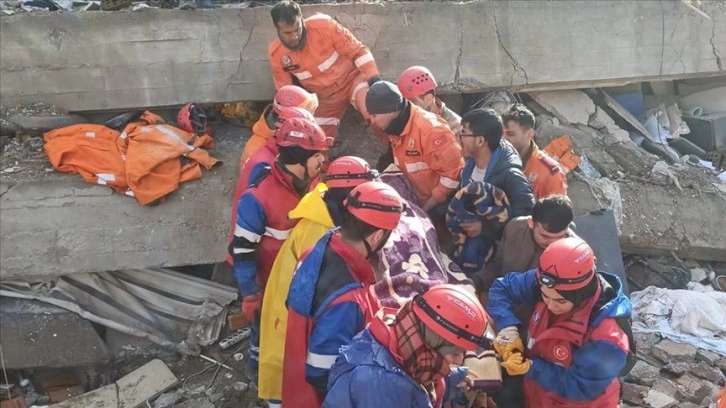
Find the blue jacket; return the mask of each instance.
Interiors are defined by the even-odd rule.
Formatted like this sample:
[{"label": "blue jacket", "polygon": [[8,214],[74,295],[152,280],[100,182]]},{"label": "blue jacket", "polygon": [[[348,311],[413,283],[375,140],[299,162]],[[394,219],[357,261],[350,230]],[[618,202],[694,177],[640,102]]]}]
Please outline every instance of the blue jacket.
[{"label": "blue jacket", "polygon": [[[530,215],[535,202],[534,195],[531,186],[522,171],[522,162],[517,152],[509,142],[502,140],[499,147],[494,151],[487,167],[484,182],[489,183],[503,190],[509,200],[510,206],[510,219],[520,216]],[[505,225],[499,225],[494,222],[490,224],[484,220],[484,230],[488,238],[499,241]],[[473,159],[467,159],[463,170],[459,188],[463,188],[470,183],[472,174],[476,164]]]},{"label": "blue jacket", "polygon": [[[561,329],[559,340],[563,345],[581,341],[579,347],[572,344],[571,361],[568,367],[553,362],[543,358],[532,356],[532,366],[525,376],[525,380],[532,381],[545,392],[572,401],[594,401],[602,398],[606,391],[617,378],[619,372],[626,362],[627,352],[622,345],[623,341],[612,341],[623,336],[613,318],[631,317],[632,307],[630,301],[622,291],[622,285],[618,277],[608,273],[598,272],[599,277],[603,283],[602,293],[583,320],[591,320],[580,323],[585,325],[585,335],[575,335],[570,338],[570,332]],[[536,269],[524,273],[514,272],[497,279],[489,291],[487,309],[497,327],[501,328],[522,324],[514,315],[514,304],[537,304],[542,302],[540,289],[536,280]],[[538,320],[537,307],[529,325],[530,335],[536,337],[546,328],[536,325],[544,319]],[[600,329],[608,327],[606,334]],[[528,353],[532,346],[527,344]],[[538,341],[533,347],[537,348]]]},{"label": "blue jacket", "polygon": [[[323,404],[323,408],[386,408],[390,407],[431,408],[432,404],[428,394],[422,386],[414,381],[398,364],[389,351],[372,336],[368,328],[354,337],[350,344],[341,348],[340,355],[331,370],[328,382],[328,392]],[[463,380],[468,370],[462,367],[452,367],[452,371],[446,379],[447,391]]]}]

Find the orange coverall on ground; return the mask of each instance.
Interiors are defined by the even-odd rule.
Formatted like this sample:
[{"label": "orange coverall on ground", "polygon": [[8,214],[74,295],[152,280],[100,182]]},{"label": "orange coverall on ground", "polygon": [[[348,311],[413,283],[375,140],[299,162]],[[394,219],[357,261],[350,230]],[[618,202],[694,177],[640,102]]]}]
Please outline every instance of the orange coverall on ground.
[{"label": "orange coverall on ground", "polygon": [[293,85],[293,75],[304,89],[318,95],[319,105],[315,113],[316,121],[329,137],[336,137],[339,124],[350,102],[361,112],[367,121],[368,116],[365,110],[365,94],[368,87],[367,80],[380,75],[374,59],[368,48],[355,38],[351,32],[327,15],[319,13],[305,19],[306,36],[304,46],[299,50],[291,50],[285,47],[278,38],[269,45],[268,52],[276,90],[285,85]]},{"label": "orange coverall on ground", "polygon": [[440,203],[445,201],[459,185],[460,175],[464,166],[464,162],[461,148],[447,124],[441,117],[411,104],[411,111],[409,119],[400,136],[390,136],[393,152],[394,162],[412,183],[417,197],[418,204],[423,205],[432,197]]},{"label": "orange coverall on ground", "polygon": [[533,140],[530,143],[530,151],[522,160],[524,164],[524,174],[531,186],[536,199],[542,198],[552,194],[556,194],[567,195],[567,180],[566,176],[559,166],[557,162],[538,147]]}]

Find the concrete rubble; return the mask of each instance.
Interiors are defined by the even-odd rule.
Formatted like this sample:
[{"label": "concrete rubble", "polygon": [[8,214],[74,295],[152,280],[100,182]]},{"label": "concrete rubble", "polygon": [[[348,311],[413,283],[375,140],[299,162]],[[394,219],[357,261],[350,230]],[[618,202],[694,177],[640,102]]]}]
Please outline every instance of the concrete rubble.
[{"label": "concrete rubble", "polygon": [[661,408],[684,407],[709,407],[717,400],[726,382],[726,377],[719,365],[726,357],[710,352],[696,349],[692,346],[673,342],[666,339],[661,340],[657,334],[643,334],[637,333],[636,338],[639,360],[624,380],[623,389],[623,407],[640,407]]}]

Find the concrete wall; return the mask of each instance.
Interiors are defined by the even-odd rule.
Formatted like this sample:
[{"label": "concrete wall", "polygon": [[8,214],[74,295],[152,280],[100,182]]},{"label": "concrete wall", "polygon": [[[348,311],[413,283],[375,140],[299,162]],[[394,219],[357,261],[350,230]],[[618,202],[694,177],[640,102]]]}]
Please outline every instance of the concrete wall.
[{"label": "concrete wall", "polygon": [[[677,1],[534,1],[465,3],[434,2],[334,5],[305,7],[307,16],[316,10],[331,14],[371,47],[385,78],[393,79],[409,65],[420,64],[431,68],[445,91],[476,91],[498,87],[524,88],[530,90],[620,84],[634,81],[696,77],[724,73],[723,55],[726,51],[726,7],[723,2],[702,2],[710,20]],[[140,12],[82,12],[56,15],[21,15],[0,17],[0,95],[3,105],[42,100],[76,111],[174,105],[193,100],[204,102],[271,99],[272,91],[266,48],[275,35],[267,6],[240,10],[152,10]]]}]

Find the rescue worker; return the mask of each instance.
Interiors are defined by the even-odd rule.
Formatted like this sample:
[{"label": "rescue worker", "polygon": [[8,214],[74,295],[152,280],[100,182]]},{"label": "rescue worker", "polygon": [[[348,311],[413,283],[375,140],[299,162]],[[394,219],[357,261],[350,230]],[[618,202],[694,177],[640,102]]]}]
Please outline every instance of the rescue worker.
[{"label": "rescue worker", "polygon": [[447,123],[449,127],[455,135],[460,132],[461,122],[461,117],[456,113],[447,107],[436,95],[437,82],[429,69],[422,66],[412,66],[405,70],[400,76],[398,80],[398,87],[402,95],[416,105],[427,111],[431,112],[442,117]]},{"label": "rescue worker", "polygon": [[342,204],[353,188],[367,181],[372,181],[378,178],[378,172],[371,169],[366,161],[358,157],[344,156],[333,161],[329,166],[320,184],[303,198],[297,206],[288,215],[291,220],[297,220],[297,223],[282,246],[274,262],[266,288],[262,309],[258,398],[268,400],[268,406],[272,407],[279,406],[282,395],[282,373],[288,312],[285,303],[293,272],[303,252],[311,247],[328,231],[335,226],[341,225],[343,217],[350,217]]},{"label": "rescue worker", "polygon": [[250,138],[246,143],[240,159],[240,168],[242,168],[249,157],[256,151],[267,144],[270,139],[272,139],[278,126],[279,116],[284,108],[293,107],[298,107],[314,114],[318,105],[317,95],[312,94],[297,86],[291,85],[286,85],[277,90],[272,103],[265,108],[257,122],[252,126],[252,134]]},{"label": "rescue worker", "polygon": [[282,399],[286,408],[311,408],[320,406],[326,394],[329,370],[338,355],[340,347],[347,344],[372,318],[379,308],[379,303],[370,287],[376,279],[370,259],[381,250],[400,220],[405,204],[399,194],[391,187],[384,183],[373,181],[358,185],[344,201],[350,216],[343,217],[341,227],[329,231],[303,256],[292,279],[287,299],[288,314],[283,373]]},{"label": "rescue worker", "polygon": [[274,260],[280,248],[297,221],[288,218],[288,214],[309,190],[311,181],[318,175],[325,160],[323,154],[328,149],[329,141],[320,127],[309,119],[293,118],[287,120],[276,133],[275,139],[279,150],[278,157],[243,194],[238,204],[235,231],[229,252],[233,259],[233,267],[242,298],[242,313],[250,325],[252,332],[250,338],[250,353],[247,364],[247,374],[251,381],[256,382],[258,365],[259,317],[264,289]]},{"label": "rescue worker", "polygon": [[[488,324],[486,313],[476,298],[458,285],[441,284],[433,287],[404,304],[399,310],[382,309],[364,331],[359,334],[347,345],[343,347],[330,373],[329,388],[323,407],[338,408],[423,407],[440,407],[446,394],[453,395],[453,389],[460,385],[470,384],[471,378],[467,378],[468,369],[462,366],[465,351],[475,351],[479,347]],[[391,310],[395,315],[384,315]]]},{"label": "rescue worker", "polygon": [[[515,217],[529,215],[534,204],[534,197],[530,186],[522,172],[521,161],[516,151],[509,142],[501,140],[503,132],[503,127],[501,118],[494,110],[478,108],[467,112],[462,119],[462,129],[459,136],[466,163],[461,176],[461,189],[472,182],[484,182],[489,183],[503,190],[509,201],[510,206],[509,213],[510,219]],[[469,237],[484,236],[491,240],[500,240],[505,224],[483,219],[460,224],[462,228]]]},{"label": "rescue worker", "polygon": [[551,194],[567,195],[567,179],[565,174],[561,169],[558,163],[545,152],[538,147],[534,140],[535,130],[535,116],[522,104],[514,104],[502,116],[502,120],[506,128],[504,139],[510,142],[520,155],[523,165],[523,171],[532,188],[535,198],[541,198]]},{"label": "rescue worker", "polygon": [[[595,259],[592,249],[582,239],[572,237],[560,239],[547,247],[540,258],[538,267],[524,273],[511,273],[495,281],[489,293],[487,309],[499,331],[493,346],[502,359],[502,366],[510,376],[523,376],[525,407],[613,408],[618,406],[620,389],[619,374],[632,360],[628,352],[635,351],[629,324],[632,307],[617,276],[595,270]],[[514,316],[514,305],[520,303],[533,304],[535,309],[528,326],[529,333],[525,348],[516,326],[523,324]]]},{"label": "rescue worker", "polygon": [[[236,222],[237,210],[237,205],[243,193],[247,188],[254,177],[274,162],[278,154],[278,149],[277,142],[273,133],[273,137],[269,138],[262,147],[255,151],[242,165],[233,196],[233,201],[232,212],[230,222],[229,242],[233,240]],[[276,121],[274,125],[278,130],[287,119],[294,118],[304,118],[314,123],[314,117],[310,112],[302,108],[296,107],[281,108],[279,113],[274,114]],[[233,265],[232,257],[228,253],[227,260],[230,265]]]},{"label": "rescue worker", "polygon": [[442,216],[444,216],[446,203],[459,184],[459,177],[464,164],[461,149],[454,135],[442,118],[414,105],[402,96],[396,85],[386,81],[380,81],[372,85],[366,96],[365,104],[371,116],[371,123],[389,135],[395,164],[410,181],[416,194],[417,201],[424,211],[428,212],[438,205],[443,204]]},{"label": "rescue worker", "polygon": [[553,242],[566,237],[576,236],[574,232],[569,228],[574,218],[574,214],[571,201],[567,196],[559,195],[551,195],[537,200],[533,208],[531,216],[523,216],[511,219],[505,228],[499,245],[492,261],[486,265],[480,273],[474,275],[472,279],[478,292],[485,296],[494,280],[510,272],[517,272],[530,270],[537,267],[541,255],[545,248]]},{"label": "rescue worker", "polygon": [[291,0],[282,0],[271,9],[271,16],[279,37],[267,47],[275,86],[278,90],[285,85],[297,84],[309,91],[317,94],[320,102],[315,114],[317,123],[322,127],[328,136],[336,138],[339,123],[350,103],[367,119],[370,119],[364,103],[367,87],[380,79],[378,68],[371,52],[352,33],[329,16],[319,13],[304,19],[299,5]]}]

